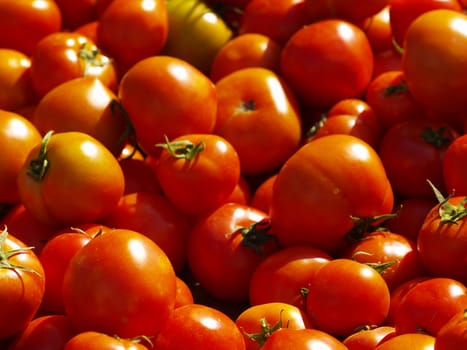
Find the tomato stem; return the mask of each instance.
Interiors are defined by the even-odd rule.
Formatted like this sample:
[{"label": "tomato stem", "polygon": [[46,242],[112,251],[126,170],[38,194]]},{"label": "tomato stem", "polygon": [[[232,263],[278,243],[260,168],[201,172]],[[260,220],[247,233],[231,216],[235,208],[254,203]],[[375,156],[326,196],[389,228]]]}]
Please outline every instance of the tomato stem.
[{"label": "tomato stem", "polygon": [[430,180],[427,180],[429,184],[432,188],[437,199],[439,203],[438,215],[439,213],[441,223],[449,224],[453,224],[457,225],[459,220],[467,216],[467,208],[464,207],[467,203],[467,196],[457,205],[451,204],[448,200],[453,196],[451,195],[446,198],[440,192],[434,185]]},{"label": "tomato stem", "polygon": [[[399,260],[395,259],[396,260],[392,260],[385,262],[380,262],[376,263],[370,262],[362,262],[366,265],[373,268],[374,269],[380,274],[388,268],[393,265],[399,262]],[[355,258],[356,256],[361,255],[371,256],[372,254],[369,253],[364,251],[356,251],[352,256],[352,260],[358,261]]]},{"label": "tomato stem", "polygon": [[[284,310],[281,310],[279,320],[272,327],[264,317],[259,320],[261,331],[257,333],[248,333],[243,330],[243,333],[249,338],[259,344],[260,347],[262,347],[268,338],[276,331],[284,327],[283,326],[282,318],[282,314]],[[288,322],[285,327],[286,329],[288,326]]]},{"label": "tomato stem", "polygon": [[123,107],[121,103],[114,99],[110,103],[110,108],[113,116],[121,116],[124,120],[125,124],[125,128],[123,132],[119,137],[115,146],[114,147],[114,154],[121,150],[125,142],[129,141],[133,148],[133,152],[124,159],[128,159],[132,158],[137,151],[143,154],[145,154],[138,144],[135,130],[132,124],[131,119],[126,111]]},{"label": "tomato stem", "polygon": [[352,221],[353,219],[354,224],[353,228],[346,234],[346,239],[350,241],[351,243],[360,241],[368,233],[378,230],[376,223],[378,224],[382,222],[396,217],[399,213],[392,213],[388,214],[384,214],[371,217],[362,218],[351,216]]},{"label": "tomato stem", "polygon": [[52,129],[46,133],[41,142],[41,146],[37,158],[30,161],[28,170],[26,175],[28,175],[37,181],[41,181],[44,177],[49,167],[49,163],[46,157],[48,151],[47,147],[50,139],[54,131]]},{"label": "tomato stem", "polygon": [[170,142],[167,136],[164,134],[165,143],[160,143],[156,144],[156,147],[160,147],[168,150],[169,154],[174,157],[180,159],[192,160],[201,152],[205,150],[205,145],[204,141],[200,141],[199,143],[195,144],[190,141],[185,140]]},{"label": "tomato stem", "polygon": [[430,127],[426,127],[420,134],[424,141],[429,144],[434,146],[435,148],[440,149],[447,148],[449,144],[453,141],[454,137],[450,131],[448,127],[441,127],[436,130]]},{"label": "tomato stem", "polygon": [[87,42],[84,42],[81,46],[78,52],[78,57],[83,60],[84,65],[83,72],[83,76],[88,76],[90,73],[90,69],[94,67],[103,67],[111,61],[106,56],[102,56],[99,49],[95,48],[91,49],[87,48]]},{"label": "tomato stem", "polygon": [[246,247],[254,251],[258,255],[263,255],[264,253],[261,247],[272,240],[277,243],[276,237],[268,233],[271,227],[271,222],[269,218],[264,219],[252,224],[248,227],[241,227],[229,235],[241,234],[243,238],[241,242],[242,246]]}]

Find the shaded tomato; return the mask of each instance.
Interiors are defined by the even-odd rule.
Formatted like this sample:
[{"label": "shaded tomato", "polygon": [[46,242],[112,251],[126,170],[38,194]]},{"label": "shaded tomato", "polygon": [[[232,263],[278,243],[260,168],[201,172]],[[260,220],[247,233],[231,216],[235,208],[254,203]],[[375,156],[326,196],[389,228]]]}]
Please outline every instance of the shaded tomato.
[{"label": "shaded tomato", "polygon": [[394,336],[380,344],[374,350],[403,350],[407,349],[420,350],[434,350],[435,337],[426,334],[418,333],[408,333]]},{"label": "shaded tomato", "polygon": [[266,213],[270,213],[270,209],[273,193],[274,184],[277,174],[273,174],[262,181],[257,187],[254,191],[251,198],[250,205]]},{"label": "shaded tomato", "polygon": [[174,308],[177,308],[188,304],[192,304],[195,302],[193,294],[190,288],[186,282],[181,278],[177,276],[176,279],[176,296],[175,301]]},{"label": "shaded tomato", "polygon": [[339,340],[333,336],[323,331],[316,329],[302,329],[298,330],[283,328],[270,336],[261,349],[266,350],[280,350],[288,348],[292,348],[295,350],[312,350],[318,348],[333,350],[347,350],[347,347]]},{"label": "shaded tomato", "polygon": [[147,350],[147,347],[143,344],[147,344],[144,338],[134,337],[136,338],[127,339],[116,336],[112,336],[107,334],[94,331],[85,331],[75,335],[67,342],[63,348],[63,350]]},{"label": "shaded tomato", "polygon": [[402,70],[402,57],[401,53],[394,48],[377,52],[374,55],[374,66],[373,73],[372,77],[374,78],[383,73],[394,70]]},{"label": "shaded tomato", "polygon": [[445,186],[448,193],[453,193],[458,196],[467,195],[467,186],[465,185],[464,176],[467,171],[465,159],[467,144],[467,134],[465,134],[452,141],[446,150],[442,166],[443,177]]},{"label": "shaded tomato", "polygon": [[128,194],[142,191],[161,194],[161,189],[157,179],[157,177],[153,167],[144,159],[136,158],[121,158],[119,162],[125,178],[125,187],[124,194]]},{"label": "shaded tomato", "polygon": [[373,350],[380,344],[394,336],[395,336],[395,328],[391,326],[379,326],[375,327],[370,327],[360,330],[359,330],[342,340],[343,344],[347,346],[348,350]]},{"label": "shaded tomato", "polygon": [[467,308],[458,312],[441,328],[436,337],[435,344],[435,350],[446,350],[458,348],[463,348],[467,346]]},{"label": "shaded tomato", "polygon": [[82,25],[88,23],[97,19],[97,4],[100,0],[55,0],[55,1],[60,9],[60,12],[62,16],[62,27],[67,30],[73,30]]}]

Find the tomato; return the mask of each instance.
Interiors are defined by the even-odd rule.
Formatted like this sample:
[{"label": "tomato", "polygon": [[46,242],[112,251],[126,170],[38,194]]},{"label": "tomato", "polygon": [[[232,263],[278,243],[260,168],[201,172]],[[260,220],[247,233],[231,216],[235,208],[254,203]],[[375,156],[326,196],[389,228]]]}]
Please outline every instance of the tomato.
[{"label": "tomato", "polygon": [[50,314],[36,317],[28,324],[26,328],[16,335],[15,335],[11,344],[9,345],[8,350],[29,350],[52,349],[63,349],[67,341],[73,337],[75,333],[68,319],[65,315],[60,315]]},{"label": "tomato", "polygon": [[270,336],[261,349],[264,350],[280,350],[290,348],[288,349],[301,350],[312,350],[318,348],[329,350],[347,350],[346,346],[341,343],[338,339],[327,333],[317,329],[304,329],[298,330],[283,328]]},{"label": "tomato", "polygon": [[467,143],[467,134],[463,134],[452,142],[447,148],[442,166],[443,176],[445,187],[449,193],[454,193],[459,196],[463,195],[467,195],[467,188],[463,180],[464,178],[463,174],[465,174],[467,170],[465,167],[465,158]]},{"label": "tomato", "polygon": [[305,310],[307,289],[318,269],[331,260],[330,256],[324,252],[309,246],[294,246],[281,249],[265,258],[256,268],[250,279],[249,296],[249,301],[251,305],[258,305],[270,302],[283,302]]},{"label": "tomato", "polygon": [[20,51],[28,56],[31,54],[38,41],[49,34],[59,31],[62,26],[62,15],[56,2],[52,0],[0,0],[0,47],[4,48],[8,48]]},{"label": "tomato", "polygon": [[441,328],[436,337],[435,344],[435,350],[447,350],[457,348],[463,348],[467,346],[467,332],[465,331],[467,326],[467,308],[458,312]]},{"label": "tomato", "polygon": [[14,111],[21,108],[35,103],[37,99],[33,89],[31,80],[29,75],[31,63],[30,57],[23,53],[14,49],[0,48],[0,109],[10,111]]},{"label": "tomato", "polygon": [[255,305],[248,307],[241,312],[235,320],[236,325],[242,330],[245,341],[246,350],[255,350],[261,347],[274,332],[283,328],[292,329],[304,329],[312,327],[308,318],[304,311],[294,306],[287,303],[277,302],[273,302]]},{"label": "tomato", "polygon": [[169,259],[175,271],[180,272],[186,261],[186,248],[188,236],[191,228],[190,224],[186,216],[179,210],[165,197],[160,194],[145,192],[135,192],[124,195],[112,212],[100,221],[107,226],[117,228],[134,230],[143,234],[152,240],[162,249]]},{"label": "tomato", "polygon": [[284,45],[294,33],[308,22],[307,15],[305,11],[305,0],[251,0],[243,10],[238,29],[238,34],[253,33],[259,33],[269,37],[281,45]]},{"label": "tomato", "polygon": [[[257,174],[275,170],[297,150],[300,144],[302,134],[300,114],[294,94],[277,74],[267,69],[258,67],[240,69],[224,77],[216,83],[218,99],[217,119],[214,132],[227,140],[235,149],[240,160],[242,174]],[[249,84],[253,80],[256,84]]]},{"label": "tomato", "polygon": [[96,237],[78,251],[71,260],[64,277],[63,296],[66,313],[75,328],[80,331],[94,330],[109,334],[115,334],[121,337],[134,337],[142,335],[153,336],[159,332],[166,322],[174,307],[176,291],[175,273],[167,256],[157,244],[139,232],[123,229],[116,229]]},{"label": "tomato", "polygon": [[73,30],[73,32],[78,33],[82,35],[87,37],[96,43],[98,41],[97,34],[97,28],[99,23],[97,19],[93,21],[85,23]]},{"label": "tomato", "polygon": [[393,48],[394,46],[392,39],[392,31],[390,23],[389,6],[385,5],[381,10],[374,14],[364,19],[360,24],[361,28],[365,31],[371,45],[374,53],[381,52]]},{"label": "tomato", "polygon": [[462,8],[458,0],[389,0],[389,9],[391,30],[396,44],[403,47],[408,28],[415,19],[422,14],[429,11],[439,9],[447,9],[461,12]]},{"label": "tomato", "polygon": [[112,336],[102,333],[94,331],[86,331],[77,334],[68,341],[63,348],[63,350],[148,350],[145,345],[146,341],[142,338],[124,339],[117,336]]},{"label": "tomato", "polygon": [[385,130],[399,122],[411,119],[421,119],[425,118],[425,114],[421,106],[416,102],[408,89],[405,79],[404,71],[400,70],[391,70],[380,74],[372,79],[365,93],[365,100],[371,107]]},{"label": "tomato", "polygon": [[221,311],[217,309],[201,304],[190,304],[178,308],[174,310],[157,336],[154,342],[154,347],[159,350],[175,350],[179,349],[204,350],[244,350],[245,346],[243,336],[240,330],[236,325],[234,321]]},{"label": "tomato", "polygon": [[14,335],[26,328],[33,318],[38,310],[44,293],[45,285],[44,271],[40,262],[36,254],[21,241],[12,235],[4,228],[0,235],[0,252],[1,257],[0,262],[1,270],[0,297],[4,304],[1,309],[0,334],[0,339],[5,339]]},{"label": "tomato", "polygon": [[113,0],[99,16],[97,30],[97,44],[115,60],[120,74],[124,74],[128,68],[143,59],[160,53],[166,42],[168,33],[168,20],[166,4],[166,0]]},{"label": "tomato", "polygon": [[401,52],[394,48],[374,53],[374,66],[373,73],[372,77],[374,78],[383,73],[388,71],[397,70],[402,70],[402,57]]},{"label": "tomato", "polygon": [[395,335],[395,328],[391,326],[378,326],[376,327],[370,327],[357,331],[353,333],[347,337],[342,341],[345,346],[347,346],[348,350],[373,350],[380,344],[386,341]]},{"label": "tomato", "polygon": [[381,161],[375,150],[365,142],[353,136],[345,135],[329,135],[312,141],[303,146],[287,160],[280,170],[276,179],[271,206],[271,219],[273,230],[280,243],[286,246],[301,244],[308,244],[329,253],[337,250],[344,242],[346,233],[355,225],[351,217],[366,218],[391,212],[394,200],[392,189]]},{"label": "tomato", "polygon": [[161,189],[155,172],[153,168],[148,162],[143,159],[133,158],[119,159],[119,163],[122,169],[125,179],[125,187],[124,194],[128,194],[143,191],[159,194],[161,194]]},{"label": "tomato", "polygon": [[362,95],[370,81],[373,69],[373,52],[367,37],[363,30],[355,25],[339,19],[330,19],[315,22],[298,29],[284,46],[281,57],[281,74],[290,85],[304,104],[313,106],[317,108],[328,108],[340,100],[346,98],[356,98]]},{"label": "tomato", "polygon": [[176,297],[174,307],[175,309],[184,305],[193,304],[194,302],[194,297],[192,292],[187,283],[181,278],[177,276],[176,279]]},{"label": "tomato", "polygon": [[[310,283],[306,306],[307,313],[314,327],[337,337],[347,337],[359,327],[370,325],[381,326],[388,314],[390,303],[390,292],[384,279],[375,269],[367,265],[350,259],[340,258],[330,261],[317,271]],[[341,317],[344,312],[345,317]]]},{"label": "tomato", "polygon": [[378,345],[374,350],[403,350],[407,349],[420,350],[434,350],[434,346],[435,338],[429,335],[420,333],[411,333],[407,334],[397,335]]},{"label": "tomato", "polygon": [[[466,57],[462,54],[467,48],[467,33],[464,29],[467,25],[467,16],[461,12],[452,10],[440,9],[424,13],[416,18],[407,30],[402,60],[404,73],[409,90],[420,105],[427,109],[440,113],[453,113],[465,111],[467,104],[463,92],[467,87],[467,82],[465,78],[467,71]],[[430,56],[429,60],[424,59]]]},{"label": "tomato", "polygon": [[165,56],[155,56],[141,61],[134,65],[125,75],[122,79],[119,86],[119,96],[121,104],[128,114],[134,127],[138,141],[144,151],[148,154],[157,155],[158,151],[154,144],[164,142],[164,134],[170,139],[189,133],[212,133],[215,124],[217,105],[217,96],[215,86],[211,80],[187,62],[173,57]]},{"label": "tomato", "polygon": [[280,60],[280,56],[282,48],[278,43],[266,35],[257,33],[245,33],[245,34],[237,36],[228,41],[225,45],[221,47],[215,56],[212,63],[209,75],[212,81],[216,82],[228,74],[240,69],[250,67],[263,67],[279,74]]},{"label": "tomato", "polygon": [[155,170],[159,183],[164,194],[177,208],[190,217],[195,217],[206,214],[225,202],[239,181],[240,173],[240,159],[234,147],[223,137],[213,134],[188,134],[157,145],[163,148],[157,164]]},{"label": "tomato", "polygon": [[430,180],[439,190],[444,191],[444,182],[442,166],[447,147],[460,135],[450,125],[440,121],[433,121],[426,119],[411,119],[394,124],[383,135],[379,147],[379,154],[395,193],[405,198],[433,199],[433,192],[426,180]]},{"label": "tomato", "polygon": [[273,190],[274,184],[277,174],[273,174],[261,182],[254,191],[251,199],[249,204],[254,207],[266,213],[269,213],[273,194]]},{"label": "tomato", "polygon": [[417,241],[419,254],[424,265],[428,272],[436,276],[454,278],[467,285],[467,272],[465,268],[467,243],[467,231],[464,224],[466,219],[466,197],[462,196],[452,196],[446,199],[438,192],[437,196],[440,203],[436,205],[430,210],[425,219],[419,232]]},{"label": "tomato", "polygon": [[207,75],[210,72],[212,63],[217,53],[233,36],[233,32],[221,16],[214,11],[202,1],[196,0],[165,0],[168,14],[168,33],[167,40],[162,52],[164,55],[173,56],[186,61]]},{"label": "tomato", "polygon": [[194,277],[206,291],[211,296],[217,299],[230,302],[244,302],[248,301],[250,279],[257,266],[267,255],[276,250],[273,237],[269,232],[269,224],[267,214],[251,207],[234,203],[228,203],[221,206],[195,223],[188,239],[188,264]]},{"label": "tomato", "polygon": [[57,132],[77,131],[85,133],[97,139],[115,155],[119,154],[124,145],[126,128],[128,128],[127,121],[114,110],[113,101],[117,98],[114,92],[107,87],[101,80],[95,77],[88,76],[75,78],[60,84],[51,90],[39,101],[32,117],[32,122],[44,136],[50,130]]},{"label": "tomato", "polygon": [[247,205],[250,203],[251,199],[251,187],[245,176],[241,175],[240,174],[239,180],[237,184],[234,189],[224,202],[225,203],[232,202]]},{"label": "tomato", "polygon": [[79,132],[64,132],[55,134],[47,133],[43,140],[31,150],[18,175],[18,187],[22,203],[40,221],[57,225],[76,225],[80,223],[92,222],[108,214],[118,203],[124,191],[124,176],[117,160],[104,145],[89,135]]},{"label": "tomato", "polygon": [[34,124],[24,117],[16,113],[0,109],[0,146],[3,151],[2,161],[0,163],[0,203],[12,203],[16,204],[20,202],[20,198],[16,180],[22,166],[32,148],[41,141],[41,135]]},{"label": "tomato", "polygon": [[421,332],[431,335],[435,337],[443,326],[458,312],[463,311],[467,306],[467,287],[460,282],[454,279],[439,277],[433,277],[416,284],[405,293],[394,313],[394,323],[397,334]]},{"label": "tomato", "polygon": [[82,25],[88,23],[97,19],[97,2],[100,0],[55,0],[60,10],[62,17],[62,27],[68,30],[73,30]]}]

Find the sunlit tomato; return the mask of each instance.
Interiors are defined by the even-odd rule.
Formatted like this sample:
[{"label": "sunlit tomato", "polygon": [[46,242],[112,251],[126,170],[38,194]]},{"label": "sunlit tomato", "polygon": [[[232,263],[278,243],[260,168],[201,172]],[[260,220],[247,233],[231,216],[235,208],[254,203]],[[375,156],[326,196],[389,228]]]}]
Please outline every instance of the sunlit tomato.
[{"label": "sunlit tomato", "polygon": [[30,76],[30,68],[31,64],[30,57],[20,51],[4,48],[0,48],[0,109],[12,111],[35,103],[37,99],[33,88]]},{"label": "sunlit tomato", "polygon": [[272,236],[269,232],[270,226],[266,214],[254,208],[234,203],[228,203],[218,208],[205,217],[197,221],[188,238],[188,262],[192,274],[209,295],[220,300],[232,302],[248,302],[249,288],[249,283],[251,276],[258,265],[269,253],[275,250],[275,243]]},{"label": "sunlit tomato", "polygon": [[[384,279],[375,269],[365,264],[350,259],[340,258],[329,262],[316,272],[309,286],[306,307],[307,313],[314,327],[337,337],[346,337],[353,333],[357,328],[369,325],[381,326],[388,314],[390,303],[390,292]],[[341,317],[344,312],[345,317]]]},{"label": "sunlit tomato", "polygon": [[45,285],[44,271],[37,255],[22,242],[12,235],[10,235],[5,227],[0,234],[0,251],[1,255],[0,264],[1,269],[0,280],[0,297],[3,303],[0,314],[1,318],[0,325],[0,339],[5,339],[14,335],[25,328],[33,318],[38,310],[44,293]]},{"label": "sunlit tomato", "polygon": [[134,230],[143,234],[152,240],[162,249],[169,259],[175,271],[179,273],[184,266],[186,259],[186,244],[188,237],[190,227],[187,217],[179,210],[165,197],[159,194],[142,191],[127,194],[122,197],[117,206],[112,212],[101,220],[106,226],[117,228]]},{"label": "sunlit tomato", "polygon": [[[302,135],[300,114],[294,94],[283,80],[275,73],[270,70],[259,67],[239,69],[216,82],[216,87],[218,98],[218,106],[216,124],[214,132],[227,140],[235,149],[240,160],[242,174],[256,174],[274,170],[281,166],[299,147]],[[250,81],[256,81],[252,85]]]},{"label": "sunlit tomato", "polygon": [[161,194],[161,189],[157,179],[156,173],[151,165],[143,159],[133,158],[126,159],[119,159],[119,163],[122,169],[125,179],[125,189],[124,194],[128,194],[142,191]]},{"label": "sunlit tomato", "polygon": [[395,328],[391,326],[380,326],[376,327],[371,327],[360,330],[353,333],[347,337],[342,341],[345,346],[347,346],[348,350],[373,350],[380,344],[395,335]]},{"label": "sunlit tomato", "polygon": [[304,104],[313,106],[317,108],[327,108],[342,99],[360,97],[366,88],[372,76],[373,66],[373,54],[371,46],[363,30],[355,25],[339,19],[330,19],[316,22],[298,29],[283,48],[281,60],[281,71],[284,78],[291,86]]},{"label": "sunlit tomato", "polygon": [[367,36],[372,47],[374,53],[376,53],[390,49],[394,47],[392,39],[392,32],[390,22],[389,10],[389,6],[386,6],[376,13],[366,18],[362,21],[360,25],[365,32]]},{"label": "sunlit tomato", "polygon": [[168,31],[168,22],[166,4],[166,0],[113,0],[100,15],[98,20],[97,35],[97,44],[110,56],[116,61],[120,73],[123,74],[130,67],[142,59],[159,54],[166,42]]},{"label": "sunlit tomato", "polygon": [[[426,12],[415,19],[407,30],[402,59],[404,72],[408,88],[416,100],[424,107],[440,113],[452,113],[466,111],[467,101],[463,93],[467,88],[467,58],[462,54],[467,48],[467,16],[461,12],[452,10],[441,9]],[[429,61],[425,57],[430,57]]]},{"label": "sunlit tomato", "polygon": [[264,350],[280,350],[284,349],[305,350],[311,350],[319,348],[330,350],[347,350],[346,346],[341,343],[338,339],[327,333],[317,329],[304,329],[298,330],[283,328],[270,336],[261,349]]},{"label": "sunlit tomato", "polygon": [[405,293],[394,313],[394,324],[397,334],[421,332],[431,335],[435,337],[443,326],[457,313],[467,308],[467,287],[460,282],[454,279],[438,277],[433,277],[416,284]]},{"label": "sunlit tomato", "polygon": [[177,308],[181,306],[194,303],[194,297],[192,292],[187,283],[181,278],[177,276],[176,279],[176,297],[175,301],[174,308]]},{"label": "sunlit tomato", "polygon": [[409,333],[407,334],[397,335],[383,342],[377,346],[374,350],[404,350],[408,349],[417,350],[434,350],[435,337],[426,334],[418,333]]},{"label": "sunlit tomato", "polygon": [[467,308],[458,312],[441,328],[436,337],[435,344],[435,350],[447,350],[459,348],[467,348]]},{"label": "sunlit tomato", "polygon": [[250,279],[249,296],[249,301],[251,305],[257,305],[270,302],[281,302],[293,305],[305,311],[307,289],[318,269],[331,260],[331,258],[328,254],[309,246],[294,246],[292,247],[284,248],[268,256],[258,265]]},{"label": "sunlit tomato", "polygon": [[157,244],[139,232],[122,229],[116,229],[96,237],[78,251],[71,260],[64,277],[63,298],[66,312],[75,328],[80,331],[91,330],[99,331],[108,334],[117,334],[121,337],[134,337],[142,335],[153,336],[159,332],[166,322],[174,307],[176,291],[175,273],[167,256]]},{"label": "sunlit tomato", "polygon": [[305,11],[305,0],[251,0],[244,9],[240,21],[238,30],[239,34],[252,33],[259,33],[269,37],[281,45],[284,45],[294,33],[308,22],[307,15]]},{"label": "sunlit tomato", "polygon": [[354,222],[350,217],[366,218],[391,212],[394,200],[392,189],[381,161],[375,150],[365,142],[353,136],[345,135],[329,135],[309,142],[288,159],[279,172],[274,187],[271,210],[272,227],[280,243],[285,245],[308,244],[328,252],[334,251],[340,247],[347,232],[353,227]]},{"label": "sunlit tomato", "polygon": [[316,21],[325,18],[330,18],[332,17],[347,20],[351,22],[358,23],[363,20],[378,13],[380,11],[388,4],[388,0],[371,0],[363,2],[356,1],[342,0],[305,0],[307,13],[312,21]]},{"label": "sunlit tomato", "polygon": [[446,151],[442,167],[444,183],[448,193],[454,193],[459,196],[463,195],[467,196],[467,187],[464,180],[467,172],[466,162],[467,134],[465,134],[453,141],[449,146]]},{"label": "sunlit tomato", "polygon": [[266,35],[257,33],[248,33],[234,37],[228,41],[217,53],[213,60],[211,67],[209,76],[215,82],[228,74],[240,69],[250,67],[262,67],[278,73],[280,64],[280,56],[282,48],[278,43]]},{"label": "sunlit tomato", "polygon": [[75,334],[75,333],[68,319],[65,315],[51,314],[36,317],[28,324],[26,328],[14,336],[12,343],[9,345],[8,350],[27,350],[52,349],[62,349],[68,340],[72,338]]},{"label": "sunlit tomato", "polygon": [[21,200],[25,206],[38,220],[48,223],[66,225],[76,225],[80,223],[93,222],[107,214],[116,206],[124,191],[124,176],[117,160],[105,146],[94,138],[84,133],[78,132],[64,132],[55,134],[47,133],[41,142],[31,150],[18,175],[18,188]]},{"label": "sunlit tomato", "polygon": [[448,9],[461,12],[462,8],[458,0],[389,0],[389,9],[391,30],[396,44],[400,46],[404,46],[404,42],[407,30],[411,23],[420,15],[431,10],[440,9]]},{"label": "sunlit tomato", "polygon": [[251,206],[263,211],[263,212],[268,213],[270,212],[270,208],[272,199],[274,183],[277,176],[277,174],[273,174],[261,182],[257,187],[253,193],[250,203]]},{"label": "sunlit tomato", "polygon": [[311,324],[305,312],[297,307],[284,302],[271,302],[250,306],[242,311],[235,320],[236,325],[242,330],[245,341],[246,350],[255,350],[261,347],[274,332],[282,328],[293,329],[303,329],[310,328]]},{"label": "sunlit tomato", "polygon": [[395,192],[402,197],[430,199],[434,198],[432,189],[426,180],[430,180],[439,190],[444,191],[444,183],[442,165],[446,151],[450,144],[460,135],[449,125],[441,121],[433,121],[426,119],[412,119],[396,123],[383,134],[379,148],[379,155],[383,163],[390,181]]},{"label": "sunlit tomato", "polygon": [[217,105],[217,96],[214,83],[198,70],[185,61],[170,56],[155,56],[143,60],[134,65],[125,75],[122,79],[119,86],[119,97],[123,107],[127,112],[135,129],[137,138],[143,150],[148,154],[158,154],[155,144],[164,142],[164,134],[171,140],[179,136],[190,133],[211,133],[215,124]]},{"label": "sunlit tomato", "polygon": [[75,335],[67,342],[63,348],[63,350],[147,350],[146,343],[145,337],[126,339],[116,336],[112,336],[107,334],[94,331],[85,331]]},{"label": "sunlit tomato", "polygon": [[112,107],[116,96],[99,78],[88,76],[86,77],[79,77],[62,83],[51,90],[39,101],[32,117],[32,121],[39,131],[44,135],[50,130],[57,132],[77,131],[85,133],[95,138],[99,141],[115,155],[119,154],[124,146],[125,138],[125,131],[128,122]]},{"label": "sunlit tomato", "polygon": [[0,147],[3,151],[2,160],[0,163],[0,203],[20,203],[20,198],[17,185],[17,177],[31,149],[41,142],[41,134],[34,124],[24,117],[16,113],[0,109]]},{"label": "sunlit tomato", "polygon": [[29,56],[38,42],[44,37],[49,34],[59,31],[62,26],[62,15],[56,2],[52,0],[0,0],[0,47],[14,49],[20,51]]},{"label": "sunlit tomato", "polygon": [[220,49],[231,39],[234,34],[222,17],[206,5],[204,1],[196,0],[166,0],[169,30],[166,43],[162,52],[165,55],[177,57],[188,62],[206,74],[209,74],[213,60]]}]

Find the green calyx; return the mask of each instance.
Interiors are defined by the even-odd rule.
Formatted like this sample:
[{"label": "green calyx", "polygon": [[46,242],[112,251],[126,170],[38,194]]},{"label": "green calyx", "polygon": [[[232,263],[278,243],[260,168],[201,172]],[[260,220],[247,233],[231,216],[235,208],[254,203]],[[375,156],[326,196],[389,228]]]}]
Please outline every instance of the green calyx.
[{"label": "green calyx", "polygon": [[271,222],[269,218],[262,219],[258,222],[254,223],[247,227],[242,227],[233,232],[231,235],[241,234],[243,238],[241,242],[242,246],[246,247],[254,251],[258,255],[263,255],[262,246],[271,241],[276,241],[276,237],[268,233],[271,227]]},{"label": "green calyx", "polygon": [[[276,331],[283,328],[282,315],[283,309],[281,312],[278,322],[271,326],[265,318],[260,319],[259,324],[260,322],[260,331],[257,333],[248,333],[244,331],[244,334],[250,339],[258,343],[259,347],[262,347],[268,338]],[[288,324],[284,327],[287,328]]]},{"label": "green calyx", "polygon": [[467,216],[467,208],[464,207],[467,203],[467,197],[465,197],[458,205],[454,205],[448,201],[453,196],[451,195],[446,198],[440,192],[434,185],[431,181],[427,180],[429,184],[432,188],[437,199],[439,203],[438,214],[439,214],[441,223],[450,224],[458,224],[458,221]]},{"label": "green calyx", "polygon": [[195,144],[190,141],[185,140],[170,142],[167,136],[164,136],[165,140],[165,143],[160,143],[156,144],[156,147],[160,147],[166,149],[169,153],[169,154],[175,158],[181,159],[192,160],[200,153],[205,149],[205,145],[204,141],[200,141],[199,143]]},{"label": "green calyx", "polygon": [[27,175],[31,177],[37,181],[41,181],[44,177],[49,167],[49,163],[47,158],[48,146],[50,139],[54,131],[50,131],[46,133],[41,142],[41,146],[38,153],[37,158],[31,160],[28,167]]}]

